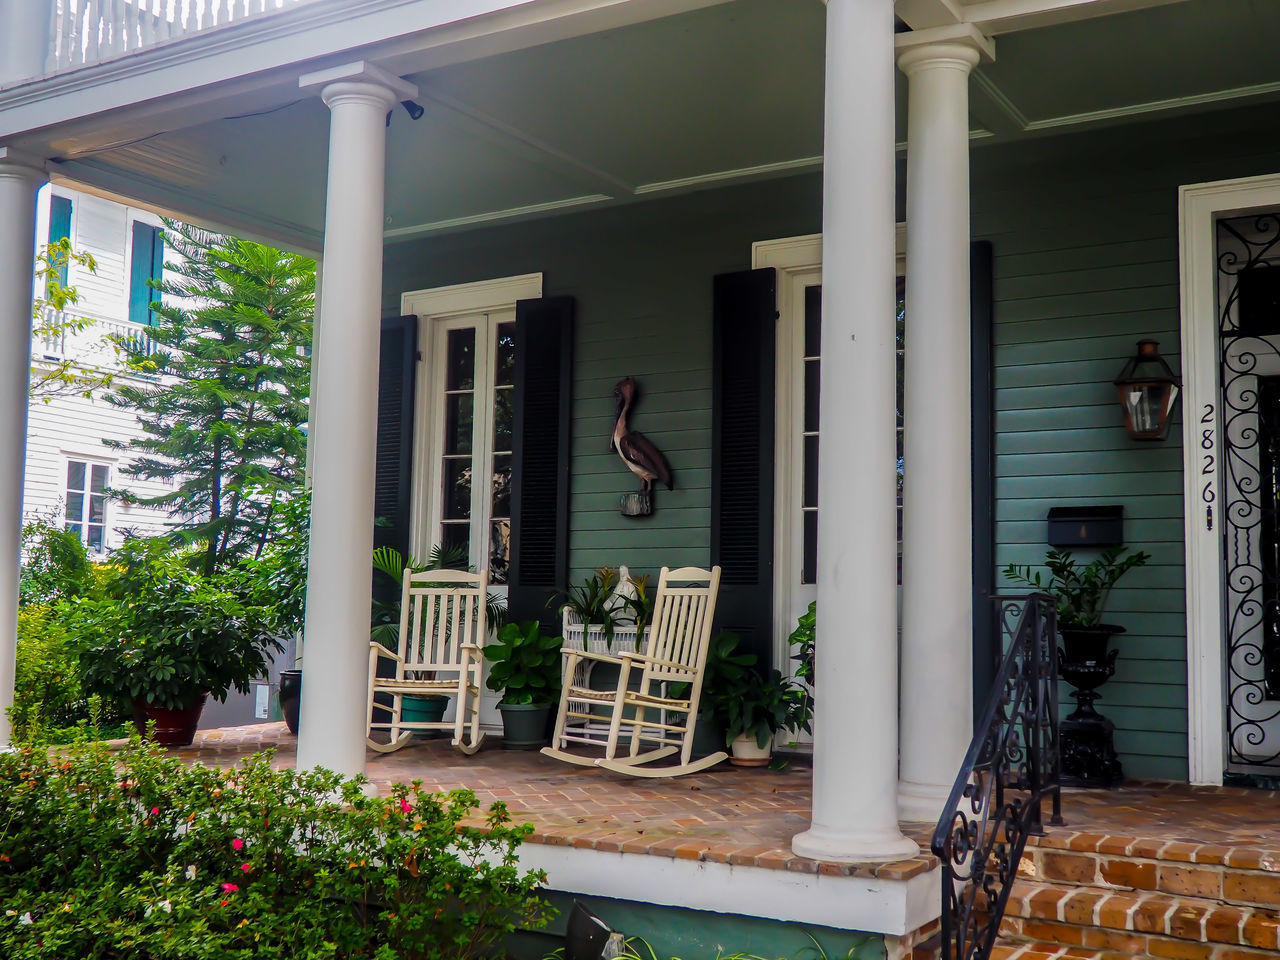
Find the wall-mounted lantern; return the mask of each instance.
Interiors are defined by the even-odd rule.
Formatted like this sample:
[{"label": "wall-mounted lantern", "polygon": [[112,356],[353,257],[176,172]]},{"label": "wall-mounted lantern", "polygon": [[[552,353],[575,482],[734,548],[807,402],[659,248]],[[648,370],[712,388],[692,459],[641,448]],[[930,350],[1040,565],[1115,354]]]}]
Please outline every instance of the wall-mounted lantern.
[{"label": "wall-mounted lantern", "polygon": [[1158,342],[1153,340],[1138,341],[1138,353],[1129,360],[1114,381],[1121,406],[1124,411],[1128,435],[1134,440],[1163,440],[1167,438],[1171,415],[1181,391],[1181,382],[1158,352]]}]

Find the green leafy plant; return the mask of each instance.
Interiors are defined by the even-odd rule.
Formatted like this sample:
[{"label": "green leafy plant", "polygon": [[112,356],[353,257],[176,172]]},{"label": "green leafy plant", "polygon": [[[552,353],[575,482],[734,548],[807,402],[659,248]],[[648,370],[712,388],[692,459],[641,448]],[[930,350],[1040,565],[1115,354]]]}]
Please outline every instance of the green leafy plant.
[{"label": "green leafy plant", "polygon": [[20,575],[20,604],[48,604],[61,600],[79,596],[87,592],[91,585],[93,567],[79,535],[74,531],[65,529],[53,515],[32,517],[24,523],[22,530],[22,552],[24,560]]},{"label": "green leafy plant", "polygon": [[1030,566],[1007,565],[1002,574],[1009,580],[1048,593],[1055,599],[1059,627],[1091,627],[1099,625],[1110,592],[1120,578],[1132,569],[1145,565],[1151,556],[1143,550],[1126,556],[1127,548],[1113,547],[1103,550],[1093,561],[1085,565],[1078,564],[1071,551],[1053,549],[1046,554],[1044,564],[1049,574],[1048,578]]},{"label": "green leafy plant", "polygon": [[480,826],[468,823],[479,805],[468,790],[441,795],[423,792],[419,783],[393,786],[390,797],[367,798],[364,778],[350,779],[322,770],[273,770],[270,753],[249,757],[234,770],[186,764],[134,739],[117,755],[100,745],[77,744],[58,752],[32,746],[0,757],[0,955],[13,960],[61,960],[75,956],[110,960],[194,960],[198,958],[325,958],[329,960],[473,960],[498,955],[501,938],[517,928],[538,929],[550,912],[537,893],[546,875],[518,868],[517,849],[533,828],[513,824],[504,805],[494,804]]},{"label": "green leafy plant", "polygon": [[189,567],[201,557],[166,554],[155,541],[129,543],[118,555],[120,561],[110,582],[104,586],[105,598],[72,600],[69,623],[84,647],[81,657],[84,686],[113,702],[139,701],[175,710],[190,706],[202,692],[224,701],[231,688],[248,694],[250,681],[267,673],[269,653],[284,649],[273,628],[272,610],[245,602],[234,576],[204,577]]},{"label": "green leafy plant", "polygon": [[56,727],[71,726],[86,710],[81,688],[78,651],[56,609],[46,606],[28,605],[19,609],[17,629],[16,666],[12,714],[14,738],[20,742],[28,739],[36,723]]},{"label": "green leafy plant", "polygon": [[727,695],[722,695],[720,702],[726,721],[726,744],[730,744],[741,735],[751,736],[760,748],[765,748],[776,734],[783,731],[803,731],[811,734],[812,706],[808,694],[798,683],[784,676],[775,668],[764,675],[755,670],[748,670],[740,680],[730,686]]},{"label": "green leafy plant", "polygon": [[[619,572],[613,567],[601,567],[581,583],[571,585],[565,590],[557,592],[556,596],[562,599],[559,610],[562,614],[567,611],[582,624],[600,624],[607,645],[611,645],[617,622],[618,599],[614,599],[614,592],[619,584]],[[556,602],[554,596],[548,604]]]},{"label": "green leafy plant", "polygon": [[503,692],[502,702],[508,704],[547,704],[555,702],[559,694],[562,638],[544,635],[538,621],[531,620],[518,623],[507,623],[499,630],[496,640],[485,645],[484,656],[493,664],[486,684],[490,690]]},{"label": "green leafy plant", "polygon": [[[90,274],[96,274],[97,262],[90,253],[74,250],[67,237],[48,244],[39,251],[36,261],[35,277],[41,294],[34,298],[32,337],[36,342],[55,343],[63,340],[67,334],[77,334],[90,328],[94,320],[68,311],[80,301],[77,287],[63,283],[71,263],[83,268]],[[95,391],[110,385],[115,377],[114,371],[88,365],[81,357],[68,356],[64,353],[58,360],[41,359],[32,363],[28,388],[30,397],[46,403],[59,396],[92,396]],[[112,347],[111,339],[105,334],[100,337],[101,347]]]},{"label": "green leafy plant", "polygon": [[649,591],[650,577],[646,575],[629,577],[631,590],[621,595],[623,607],[627,617],[635,624],[637,638],[642,636],[653,615],[654,597]]},{"label": "green leafy plant", "polygon": [[806,681],[811,687],[814,681],[816,629],[816,600],[809,604],[807,611],[798,618],[797,625],[788,638],[793,650],[791,658],[797,660],[796,678]]}]

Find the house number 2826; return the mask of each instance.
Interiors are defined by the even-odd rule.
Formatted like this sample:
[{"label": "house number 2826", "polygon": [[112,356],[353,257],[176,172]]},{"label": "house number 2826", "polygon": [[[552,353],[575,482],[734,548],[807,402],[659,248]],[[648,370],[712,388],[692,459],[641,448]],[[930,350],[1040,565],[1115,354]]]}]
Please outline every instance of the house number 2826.
[{"label": "house number 2826", "polygon": [[1213,508],[1216,498],[1214,486],[1214,475],[1216,464],[1214,453],[1215,425],[1215,408],[1213,404],[1206,403],[1200,420],[1201,430],[1200,446],[1202,451],[1201,458],[1201,475],[1203,479],[1201,498],[1205,505],[1206,529],[1213,530]]}]

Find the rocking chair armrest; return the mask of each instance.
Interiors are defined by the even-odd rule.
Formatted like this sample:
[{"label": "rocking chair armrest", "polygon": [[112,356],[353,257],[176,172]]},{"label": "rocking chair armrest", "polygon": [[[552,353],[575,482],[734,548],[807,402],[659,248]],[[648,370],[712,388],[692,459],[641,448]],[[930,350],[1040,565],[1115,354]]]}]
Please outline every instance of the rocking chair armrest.
[{"label": "rocking chair armrest", "polygon": [[692,673],[688,665],[677,662],[651,656],[643,653],[636,652],[634,653],[624,653],[619,655],[619,659],[633,660],[660,667],[672,667],[683,671]]},{"label": "rocking chair armrest", "polygon": [[566,657],[570,656],[608,663],[616,665],[621,665],[621,655],[615,655],[603,654],[590,651],[573,649],[562,649],[562,655]]},{"label": "rocking chair armrest", "polygon": [[374,641],[370,641],[370,650],[378,656],[383,656],[404,663],[403,658],[397,653],[390,650],[380,643]]}]

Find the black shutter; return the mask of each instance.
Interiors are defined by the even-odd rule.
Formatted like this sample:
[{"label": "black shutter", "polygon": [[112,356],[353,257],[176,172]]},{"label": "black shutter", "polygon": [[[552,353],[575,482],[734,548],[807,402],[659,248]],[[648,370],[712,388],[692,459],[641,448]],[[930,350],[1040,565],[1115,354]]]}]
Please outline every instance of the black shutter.
[{"label": "black shutter", "polygon": [[993,602],[995,594],[994,377],[993,354],[994,327],[993,252],[991,242],[981,241],[971,245],[971,373],[973,601],[975,712],[982,710],[988,699],[1001,651]]},{"label": "black shutter", "polygon": [[731,630],[742,637],[741,651],[755,653],[762,668],[772,661],[775,391],[776,273],[770,268],[716,276],[714,282],[711,561],[723,569],[717,608],[717,630]]},{"label": "black shutter", "polygon": [[415,369],[417,361],[417,316],[385,317],[381,323],[375,479],[375,514],[374,545],[393,547],[407,556],[410,536],[411,484],[415,382]]},{"label": "black shutter", "polygon": [[568,529],[570,434],[574,300],[569,296],[518,301],[516,308],[516,356],[514,398],[511,557],[508,578],[508,615],[510,619],[555,619],[547,601],[566,584],[568,573]]}]

